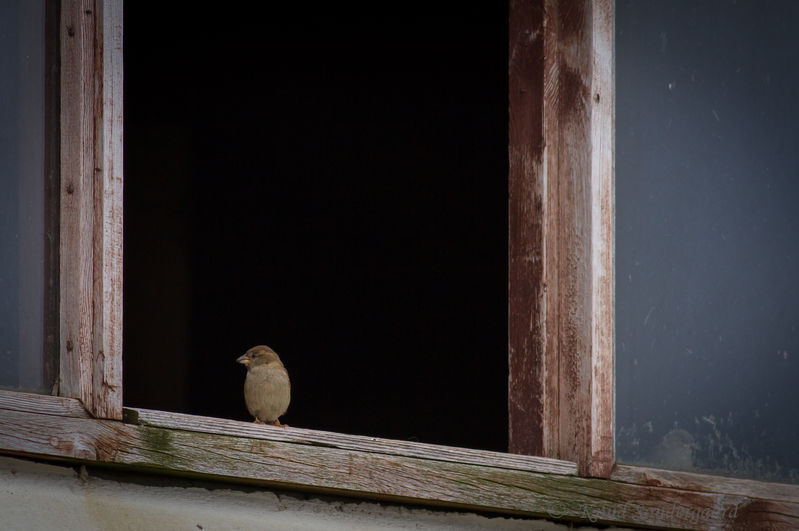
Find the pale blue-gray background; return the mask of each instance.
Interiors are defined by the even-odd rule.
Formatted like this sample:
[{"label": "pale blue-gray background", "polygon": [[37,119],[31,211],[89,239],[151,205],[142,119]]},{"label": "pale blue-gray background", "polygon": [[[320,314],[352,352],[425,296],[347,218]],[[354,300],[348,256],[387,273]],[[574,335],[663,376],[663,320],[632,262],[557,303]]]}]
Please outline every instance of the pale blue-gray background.
[{"label": "pale blue-gray background", "polygon": [[799,481],[799,329],[799,209],[799,135],[799,83],[799,2],[712,1],[692,2],[618,1],[616,25],[616,210],[617,455],[621,462],[646,462],[667,431],[683,428],[695,438],[694,467],[699,470],[793,482]]}]

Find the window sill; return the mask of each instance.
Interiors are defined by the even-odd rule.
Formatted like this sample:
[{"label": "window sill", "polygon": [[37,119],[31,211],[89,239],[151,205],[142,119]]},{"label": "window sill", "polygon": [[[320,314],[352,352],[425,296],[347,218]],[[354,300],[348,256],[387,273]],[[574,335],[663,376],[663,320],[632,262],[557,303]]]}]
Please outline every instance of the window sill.
[{"label": "window sill", "polygon": [[90,418],[77,400],[0,390],[0,452],[123,467],[154,473],[176,474],[228,481],[330,493],[364,498],[606,524],[641,525],[670,528],[751,527],[799,527],[799,487],[618,465],[611,480],[576,477],[576,464],[558,460],[292,428],[278,428],[236,421],[140,409],[125,409],[125,422]]}]

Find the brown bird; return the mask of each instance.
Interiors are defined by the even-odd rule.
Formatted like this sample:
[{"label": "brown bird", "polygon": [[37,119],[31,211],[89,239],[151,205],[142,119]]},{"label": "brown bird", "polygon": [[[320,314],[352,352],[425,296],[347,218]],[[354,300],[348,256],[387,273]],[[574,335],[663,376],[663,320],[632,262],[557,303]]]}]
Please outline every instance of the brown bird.
[{"label": "brown bird", "polygon": [[255,418],[254,423],[267,423],[277,426],[284,427],[279,421],[279,417],[285,413],[290,403],[290,382],[288,374],[278,355],[269,346],[260,345],[251,348],[243,355],[239,357],[236,361],[245,365],[247,369],[244,387],[245,402],[248,410]]}]

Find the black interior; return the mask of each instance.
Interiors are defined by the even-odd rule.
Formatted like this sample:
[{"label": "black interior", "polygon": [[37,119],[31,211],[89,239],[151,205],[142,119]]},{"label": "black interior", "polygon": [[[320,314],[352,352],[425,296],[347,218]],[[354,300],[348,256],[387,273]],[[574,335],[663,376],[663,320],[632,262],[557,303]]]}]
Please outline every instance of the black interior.
[{"label": "black interior", "polygon": [[282,421],[294,426],[505,451],[507,442],[507,7],[502,1],[471,8],[456,2],[375,4],[368,8],[298,4],[209,10],[194,4],[125,2],[125,238],[124,405],[249,420],[242,396],[244,369],[234,359],[252,345],[267,344],[279,352],[293,380],[293,401]]}]

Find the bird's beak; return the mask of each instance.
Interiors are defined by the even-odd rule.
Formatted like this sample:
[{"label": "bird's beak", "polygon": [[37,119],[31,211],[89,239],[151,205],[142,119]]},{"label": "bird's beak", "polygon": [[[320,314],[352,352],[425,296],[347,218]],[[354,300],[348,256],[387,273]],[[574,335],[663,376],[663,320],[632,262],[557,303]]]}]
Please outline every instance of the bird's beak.
[{"label": "bird's beak", "polygon": [[236,361],[239,363],[244,364],[246,367],[250,362],[251,360],[245,355],[240,356]]}]

